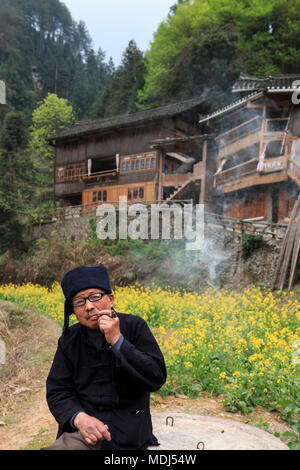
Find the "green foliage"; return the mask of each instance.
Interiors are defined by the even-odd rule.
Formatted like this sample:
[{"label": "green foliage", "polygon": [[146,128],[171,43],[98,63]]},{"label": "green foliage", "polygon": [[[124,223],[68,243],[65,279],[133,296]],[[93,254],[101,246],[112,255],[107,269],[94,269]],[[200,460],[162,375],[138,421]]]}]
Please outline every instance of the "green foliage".
[{"label": "green foliage", "polygon": [[202,93],[206,88],[209,92],[209,100],[212,107],[220,107],[220,103],[226,103],[230,87],[240,71],[251,74],[266,75],[272,73],[297,73],[300,56],[299,10],[300,0],[272,0],[268,2],[257,0],[250,2],[246,0],[193,0],[186,0],[177,5],[160,25],[154,36],[150,49],[146,53],[146,65],[145,86],[139,94],[139,100],[141,104],[151,105],[180,98],[184,98]]},{"label": "green foliage", "polygon": [[32,167],[30,161],[22,148],[26,145],[27,137],[27,123],[23,113],[11,111],[6,115],[0,135],[0,231],[1,235],[0,244],[0,254],[11,248],[20,248],[26,241],[26,216],[28,215],[27,204],[27,200],[31,198],[32,194],[31,181],[31,173]]},{"label": "green foliage", "polygon": [[44,165],[50,163],[52,168],[54,152],[53,149],[46,140],[57,133],[69,127],[73,124],[75,118],[72,107],[68,103],[66,99],[60,98],[55,93],[48,93],[47,97],[39,103],[32,116],[31,137],[29,145],[29,150],[35,159],[36,163]]},{"label": "green foliage", "polygon": [[255,250],[260,248],[262,246],[263,242],[263,236],[261,235],[257,235],[253,234],[243,233],[242,236],[242,256],[245,260],[249,258]]},{"label": "green foliage", "polygon": [[[91,39],[85,25],[82,21],[77,24],[72,18],[68,8],[59,0],[11,0],[2,0],[0,4],[0,78],[5,81],[7,90],[7,105],[0,106],[0,122],[6,113],[14,109],[24,112],[29,118],[38,100],[52,93],[67,99],[73,105],[77,118],[85,116],[93,103],[95,94],[101,90],[110,74],[111,65],[105,64],[105,55],[101,49],[97,52],[93,51]],[[33,70],[37,75],[37,80],[33,83]]]},{"label": "green foliage", "polygon": [[123,54],[121,65],[114,71],[104,87],[97,96],[91,112],[91,117],[97,118],[102,117],[108,117],[114,115],[129,112],[137,111],[137,97],[138,91],[144,86],[144,80],[145,66],[142,52],[138,48],[134,40],[131,40]]},{"label": "green foliage", "polygon": [[48,213],[55,210],[56,203],[53,199],[53,185],[54,163],[54,151],[46,139],[54,135],[64,129],[71,126],[74,121],[74,113],[72,107],[68,103],[66,99],[60,98],[53,93],[49,93],[46,98],[39,103],[32,116],[32,124],[30,128],[30,139],[27,150],[33,163],[34,195],[35,203],[32,209],[32,220],[36,221],[40,221],[44,220],[44,213]]},{"label": "green foliage", "polygon": [[[294,430],[294,432],[287,431],[283,434],[285,438],[289,439],[288,445],[291,450],[300,450],[300,410],[299,395],[298,398],[296,397],[295,401],[288,399],[280,401],[279,404],[282,408],[281,413],[286,421],[287,420],[291,426]],[[298,386],[299,389],[300,382]]]}]

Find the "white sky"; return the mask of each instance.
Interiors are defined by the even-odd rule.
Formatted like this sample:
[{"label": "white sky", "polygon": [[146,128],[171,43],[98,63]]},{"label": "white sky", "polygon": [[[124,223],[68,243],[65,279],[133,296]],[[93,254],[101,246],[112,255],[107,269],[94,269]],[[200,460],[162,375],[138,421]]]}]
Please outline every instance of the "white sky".
[{"label": "white sky", "polygon": [[120,64],[122,53],[126,48],[130,40],[134,38],[140,50],[144,51],[148,49],[159,24],[167,17],[170,7],[176,3],[176,0],[61,0],[68,8],[73,18],[77,22],[83,19],[93,41],[93,48],[97,51],[100,46],[106,54],[106,61],[111,56],[116,67]]}]

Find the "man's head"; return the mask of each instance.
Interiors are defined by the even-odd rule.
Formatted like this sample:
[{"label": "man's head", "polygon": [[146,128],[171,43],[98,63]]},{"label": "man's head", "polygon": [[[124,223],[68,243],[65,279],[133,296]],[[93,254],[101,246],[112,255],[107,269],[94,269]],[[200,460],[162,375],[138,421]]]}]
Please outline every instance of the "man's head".
[{"label": "man's head", "polygon": [[112,293],[108,274],[106,268],[102,266],[81,266],[68,272],[64,277],[61,284],[65,297],[65,314],[64,331],[66,332],[68,325],[69,316],[74,312],[79,322],[91,328],[98,328],[97,324],[94,320],[93,315],[102,310],[112,308],[114,297]]}]

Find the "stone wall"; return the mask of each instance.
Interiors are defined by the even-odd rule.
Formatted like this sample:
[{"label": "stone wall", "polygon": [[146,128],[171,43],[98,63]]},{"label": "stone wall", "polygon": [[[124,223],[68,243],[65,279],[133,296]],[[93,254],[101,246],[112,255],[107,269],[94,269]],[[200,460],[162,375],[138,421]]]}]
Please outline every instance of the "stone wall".
[{"label": "stone wall", "polygon": [[[255,250],[246,261],[242,256],[242,237],[241,233],[227,230],[221,226],[206,224],[205,229],[205,242],[201,252],[189,252],[193,256],[187,257],[186,265],[182,264],[182,260],[176,264],[177,253],[175,252],[171,259],[147,261],[138,265],[131,266],[137,277],[143,280],[153,277],[164,278],[177,285],[181,285],[191,289],[208,285],[215,287],[226,287],[231,288],[244,287],[250,284],[256,284],[270,286],[273,278],[282,241],[282,238],[272,238],[266,236],[261,247]],[[88,217],[80,217],[67,220],[54,222],[34,227],[32,235],[36,238],[52,239],[75,241],[85,240],[91,229]],[[128,264],[128,269],[132,268]]]},{"label": "stone wall", "polygon": [[35,239],[43,238],[48,239],[63,239],[71,241],[76,241],[85,240],[87,236],[91,229],[88,215],[83,217],[75,217],[70,219],[53,221],[54,222],[39,225],[35,225],[32,229],[32,238]]}]

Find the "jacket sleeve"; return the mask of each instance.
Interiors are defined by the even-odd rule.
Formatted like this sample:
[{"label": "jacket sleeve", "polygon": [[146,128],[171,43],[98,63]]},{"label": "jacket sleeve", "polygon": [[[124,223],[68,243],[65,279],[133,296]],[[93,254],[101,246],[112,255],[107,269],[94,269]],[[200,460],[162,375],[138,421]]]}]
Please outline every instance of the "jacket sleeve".
[{"label": "jacket sleeve", "polygon": [[49,408],[54,417],[64,431],[72,431],[71,418],[77,413],[84,410],[77,397],[73,384],[72,373],[72,365],[64,353],[59,341],[58,346],[46,383],[46,397]]},{"label": "jacket sleeve", "polygon": [[127,339],[125,334],[120,350],[119,367],[131,376],[131,378],[138,382],[139,386],[145,390],[152,392],[158,390],[165,383],[167,374],[164,358],[160,349],[150,329],[145,321],[141,318],[139,318],[139,322],[132,340]]}]

